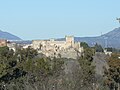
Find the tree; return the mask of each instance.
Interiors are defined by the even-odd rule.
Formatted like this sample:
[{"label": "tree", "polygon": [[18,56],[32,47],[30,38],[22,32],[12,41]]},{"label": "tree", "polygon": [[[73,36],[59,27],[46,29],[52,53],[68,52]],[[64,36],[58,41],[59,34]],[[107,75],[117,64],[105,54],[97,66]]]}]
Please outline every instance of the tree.
[{"label": "tree", "polygon": [[81,47],[85,48],[89,48],[89,45],[85,42],[81,42],[80,45]]},{"label": "tree", "polygon": [[103,52],[104,51],[101,45],[100,45],[96,43],[94,47],[95,47],[96,52]]},{"label": "tree", "polygon": [[[80,80],[81,84],[81,88],[82,88],[86,90],[87,90],[90,89],[88,90],[93,90],[93,84],[95,84],[95,66],[92,65],[93,57],[94,53],[92,49],[91,48],[87,48],[84,50],[84,54],[80,57],[79,62],[81,69],[81,82]],[[86,89],[84,88],[88,88]]]},{"label": "tree", "polygon": [[63,69],[64,61],[64,59],[60,58],[59,59],[55,58],[51,59],[52,58],[43,57],[45,58],[38,56],[38,55],[37,51],[29,47],[26,49],[19,49],[15,52],[12,51],[14,50],[9,50],[9,48],[7,47],[1,47],[0,50],[0,90],[9,89],[11,88],[11,90],[25,90],[32,86],[34,88],[32,89],[37,89],[46,90],[52,88],[53,85],[56,89],[57,88],[56,83],[58,83],[57,80],[60,75],[60,73]]},{"label": "tree", "polygon": [[120,90],[120,84],[119,86],[120,82],[120,58],[119,60],[120,54],[118,53],[113,53],[108,59],[107,57],[108,66],[109,64],[109,69],[106,69],[105,72],[106,82],[105,80],[106,85],[108,85],[109,86],[110,90],[114,90],[112,89],[116,90]]}]

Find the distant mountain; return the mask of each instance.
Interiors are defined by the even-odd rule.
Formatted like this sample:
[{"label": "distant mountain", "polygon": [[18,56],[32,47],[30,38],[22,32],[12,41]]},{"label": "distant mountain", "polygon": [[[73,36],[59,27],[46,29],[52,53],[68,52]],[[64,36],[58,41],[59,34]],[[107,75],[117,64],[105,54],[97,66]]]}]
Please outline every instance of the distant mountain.
[{"label": "distant mountain", "polygon": [[20,40],[22,39],[14,35],[7,32],[4,32],[0,30],[0,39],[1,39],[14,40]]},{"label": "distant mountain", "polygon": [[102,45],[103,47],[107,47],[120,48],[120,26],[119,28],[115,28],[115,29],[101,36],[93,37],[75,37],[75,41],[86,42],[91,46],[93,46],[97,43]]},{"label": "distant mountain", "polygon": [[[103,46],[101,47],[108,47],[119,48],[120,50],[120,26],[119,28],[115,28],[115,29],[107,33],[100,36],[92,37],[75,37],[75,41],[78,42],[85,42],[89,44],[91,46],[93,46],[97,43],[101,45]],[[24,41],[24,43],[29,44],[33,43],[31,42],[33,41]],[[60,39],[55,39],[61,41],[62,41],[66,39],[64,38],[58,38]]]},{"label": "distant mountain", "polygon": [[[75,37],[75,41],[78,42],[85,42],[89,44],[90,46],[94,46],[96,43],[100,44],[104,47],[107,47],[120,48],[120,26],[119,28],[115,28],[115,29],[107,33],[100,36],[92,37]],[[15,40],[20,40],[22,39],[14,35],[7,32],[4,32],[0,30],[0,39]],[[24,41],[24,43],[31,43],[31,41]],[[61,39],[56,39],[59,40],[65,40],[65,38],[59,38]]]},{"label": "distant mountain", "polygon": [[119,28],[115,28],[115,29],[101,36],[104,37],[108,37],[110,39],[120,39],[120,26]]},{"label": "distant mountain", "polygon": [[[78,42],[85,42],[89,44],[91,46],[93,46],[97,43],[101,45],[103,46],[101,47],[107,47],[120,48],[120,26],[119,28],[115,28],[115,29],[101,36],[91,37],[75,37],[75,41]],[[59,40],[62,41],[60,40],[65,40],[65,38],[60,38],[62,39],[56,39]]]}]

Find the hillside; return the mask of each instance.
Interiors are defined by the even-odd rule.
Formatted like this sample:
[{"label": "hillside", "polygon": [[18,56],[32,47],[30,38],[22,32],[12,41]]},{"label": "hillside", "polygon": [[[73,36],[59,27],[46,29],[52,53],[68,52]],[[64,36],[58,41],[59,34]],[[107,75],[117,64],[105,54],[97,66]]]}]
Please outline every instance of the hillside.
[{"label": "hillside", "polygon": [[[92,37],[75,37],[75,41],[78,42],[85,42],[89,44],[91,46],[93,46],[97,43],[101,45],[103,46],[101,47],[107,47],[120,48],[120,26],[119,28],[115,28],[115,29],[107,33],[100,36]],[[56,40],[61,40],[59,41],[64,40],[65,40],[65,38],[61,38]]]},{"label": "hillside", "polygon": [[0,30],[0,39],[1,39],[14,40],[20,40],[22,39],[10,33],[6,32]]},{"label": "hillside", "polygon": [[[115,28],[115,29],[107,33],[100,36],[94,37],[75,37],[75,41],[78,42],[87,42],[90,46],[94,46],[96,43],[100,44],[104,47],[107,47],[120,48],[120,26],[119,28]],[[0,39],[15,40],[20,40],[22,39],[10,33],[6,32],[4,32],[0,30]],[[59,38],[61,39],[56,39],[59,40],[65,40],[65,38]],[[31,41],[27,41],[24,43],[31,43]]]},{"label": "hillside", "polygon": [[120,26],[119,28],[115,28],[115,29],[101,36],[93,37],[75,37],[75,41],[86,42],[91,46],[95,45],[95,43],[101,44],[103,47],[107,47],[120,48]]}]

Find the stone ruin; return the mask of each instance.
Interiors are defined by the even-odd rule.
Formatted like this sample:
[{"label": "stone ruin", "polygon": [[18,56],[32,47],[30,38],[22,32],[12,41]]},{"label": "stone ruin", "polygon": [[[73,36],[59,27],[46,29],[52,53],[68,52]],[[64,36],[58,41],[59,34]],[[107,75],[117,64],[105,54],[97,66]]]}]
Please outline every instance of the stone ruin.
[{"label": "stone ruin", "polygon": [[46,40],[33,40],[32,43],[32,48],[36,49],[38,52],[44,54],[48,57],[58,57],[56,58],[60,57],[69,58],[74,58],[74,60],[77,56],[81,55],[80,54],[83,50],[84,49],[80,46],[80,42],[76,42],[74,41],[74,37],[72,36],[65,36],[65,41],[59,41],[54,39]]}]

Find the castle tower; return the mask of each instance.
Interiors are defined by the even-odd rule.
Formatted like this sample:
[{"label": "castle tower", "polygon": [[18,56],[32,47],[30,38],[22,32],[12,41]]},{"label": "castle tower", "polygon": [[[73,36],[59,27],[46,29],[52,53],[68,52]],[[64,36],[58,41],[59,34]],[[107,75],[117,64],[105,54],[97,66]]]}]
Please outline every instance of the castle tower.
[{"label": "castle tower", "polygon": [[70,45],[72,47],[74,47],[74,36],[65,36],[66,40],[66,43]]}]

